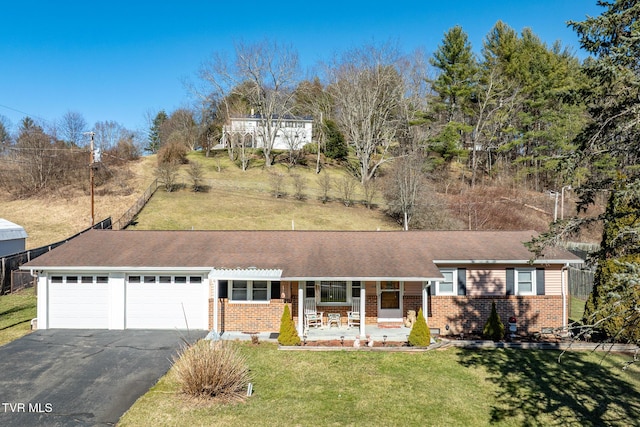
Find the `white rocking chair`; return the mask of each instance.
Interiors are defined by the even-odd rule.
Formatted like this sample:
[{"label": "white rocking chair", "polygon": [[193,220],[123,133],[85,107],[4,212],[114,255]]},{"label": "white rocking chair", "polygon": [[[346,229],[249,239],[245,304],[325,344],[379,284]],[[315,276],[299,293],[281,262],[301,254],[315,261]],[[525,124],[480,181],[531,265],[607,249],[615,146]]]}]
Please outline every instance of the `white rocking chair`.
[{"label": "white rocking chair", "polygon": [[350,328],[353,326],[360,326],[360,298],[352,298],[352,306],[351,311],[347,311],[347,327]]},{"label": "white rocking chair", "polygon": [[324,313],[317,311],[315,298],[305,298],[304,305],[304,326],[306,330],[312,327],[318,328],[323,326],[323,317]]}]

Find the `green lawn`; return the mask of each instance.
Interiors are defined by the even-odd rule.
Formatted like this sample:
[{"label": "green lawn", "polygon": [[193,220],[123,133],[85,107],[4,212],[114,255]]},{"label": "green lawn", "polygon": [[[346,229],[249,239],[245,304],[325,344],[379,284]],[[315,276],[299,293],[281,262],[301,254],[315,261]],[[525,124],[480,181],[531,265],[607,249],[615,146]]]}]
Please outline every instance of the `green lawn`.
[{"label": "green lawn", "polygon": [[119,422],[120,426],[165,425],[222,425],[235,426],[258,425],[264,426],[297,425],[355,425],[396,426],[417,425],[440,426],[503,426],[566,425],[585,426],[608,425],[632,425],[640,418],[640,370],[635,366],[623,372],[619,367],[622,357],[612,355],[603,360],[601,354],[571,352],[564,355],[560,364],[557,360],[559,353],[554,351],[483,350],[473,351],[454,349],[414,353],[278,351],[275,345],[263,343],[256,346],[242,343],[242,351],[247,354],[254,384],[254,395],[242,403],[224,405],[195,403],[179,395],[171,372],[135,403]]},{"label": "green lawn", "polygon": [[582,299],[575,297],[570,297],[569,317],[572,321],[576,321],[580,322],[583,316],[585,308],[586,301]]},{"label": "green lawn", "polygon": [[36,297],[34,288],[29,288],[18,292],[7,295],[0,296],[0,346],[20,337],[27,334],[31,331],[30,320],[36,317]]}]

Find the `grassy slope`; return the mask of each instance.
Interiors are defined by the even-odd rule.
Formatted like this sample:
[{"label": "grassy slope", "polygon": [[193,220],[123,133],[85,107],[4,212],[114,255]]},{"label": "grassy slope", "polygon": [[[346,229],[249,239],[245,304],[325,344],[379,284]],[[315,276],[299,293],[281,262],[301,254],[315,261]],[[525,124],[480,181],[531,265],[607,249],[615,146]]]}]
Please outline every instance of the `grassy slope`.
[{"label": "grassy slope", "polygon": [[171,373],[163,378],[127,412],[119,422],[120,426],[157,425],[226,425],[230,426],[261,425],[413,425],[454,426],[589,425],[629,425],[640,417],[640,373],[637,366],[623,372],[619,368],[620,357],[612,356],[601,362],[601,356],[589,353],[571,352],[563,356],[562,363],[557,362],[558,352],[550,351],[487,350],[471,351],[451,349],[418,353],[326,352],[296,352],[278,351],[274,345],[263,343],[257,346],[243,344],[253,378],[254,395],[244,403],[227,405],[195,403],[177,395],[178,387]]},{"label": "grassy slope", "polygon": [[[399,225],[390,220],[380,209],[366,209],[361,203],[347,208],[340,200],[340,193],[335,184],[329,195],[332,201],[324,204],[318,200],[321,193],[313,166],[298,166],[288,170],[280,164],[268,169],[261,166],[261,162],[257,161],[247,171],[243,171],[230,163],[225,153],[218,153],[215,158],[206,158],[200,153],[191,153],[190,161],[201,162],[205,171],[205,182],[209,191],[198,193],[190,191],[186,165],[182,168],[180,181],[184,183],[184,188],[171,194],[159,189],[129,229],[292,229],[320,229],[353,230],[400,229]],[[285,177],[285,191],[289,194],[282,198],[272,197],[269,179],[271,172],[282,173]],[[306,198],[302,202],[293,197],[292,174],[300,174],[308,184],[304,192]],[[328,168],[324,171],[332,176],[334,180],[340,180],[345,173],[339,168]],[[362,194],[357,190],[355,200],[362,200]]]}]

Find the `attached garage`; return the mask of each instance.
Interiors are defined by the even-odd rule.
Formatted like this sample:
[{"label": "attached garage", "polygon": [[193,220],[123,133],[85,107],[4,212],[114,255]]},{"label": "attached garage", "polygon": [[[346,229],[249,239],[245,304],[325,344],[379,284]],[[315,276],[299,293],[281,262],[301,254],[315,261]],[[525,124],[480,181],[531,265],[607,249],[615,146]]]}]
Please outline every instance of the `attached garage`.
[{"label": "attached garage", "polygon": [[39,289],[38,308],[38,328],[124,329],[155,329],[204,330],[208,329],[208,311],[209,289],[207,276],[203,274],[179,275],[158,275],[146,273],[142,275],[128,275],[112,272],[108,274],[81,275],[61,274],[41,277],[42,285]]}]

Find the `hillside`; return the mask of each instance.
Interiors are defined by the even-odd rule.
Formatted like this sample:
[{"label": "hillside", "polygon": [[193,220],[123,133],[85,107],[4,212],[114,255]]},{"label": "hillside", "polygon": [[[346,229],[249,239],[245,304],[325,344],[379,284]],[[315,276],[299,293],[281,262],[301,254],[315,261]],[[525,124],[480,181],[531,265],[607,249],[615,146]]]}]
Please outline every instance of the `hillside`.
[{"label": "hillside", "polygon": [[[364,196],[359,186],[355,189],[354,204],[349,207],[345,206],[341,192],[336,184],[347,174],[340,165],[326,165],[324,172],[332,177],[333,186],[329,192],[329,201],[323,204],[320,200],[321,191],[313,164],[288,168],[280,164],[268,169],[262,166],[260,159],[254,160],[247,171],[243,171],[228,160],[226,153],[221,152],[210,158],[194,152],[189,155],[189,161],[203,164],[205,192],[192,192],[186,166],[181,166],[180,177],[181,187],[178,191],[169,193],[160,188],[136,219],[130,229],[312,229],[373,230],[401,229],[400,225],[384,214],[384,201],[379,193],[374,200],[374,207],[368,210],[362,202]],[[525,191],[513,188],[477,186],[473,191],[461,185],[447,183],[446,187],[435,187],[433,213],[435,228],[493,229],[531,229],[545,231],[553,217],[555,199],[547,194]],[[29,235],[27,246],[31,248],[54,242],[74,234],[90,225],[90,200],[88,186],[83,189],[63,188],[47,196],[19,200],[1,199],[0,217],[24,226]],[[147,157],[109,171],[114,176],[108,183],[97,188],[95,194],[95,221],[111,216],[115,222],[135,202],[154,179],[155,157]],[[272,171],[282,175],[285,196],[278,198],[273,197],[270,181]],[[294,197],[293,178],[297,173],[306,184],[302,201]],[[570,215],[573,209],[573,194],[567,193],[565,197],[565,214]],[[586,240],[598,241],[600,233],[596,230]]]}]

